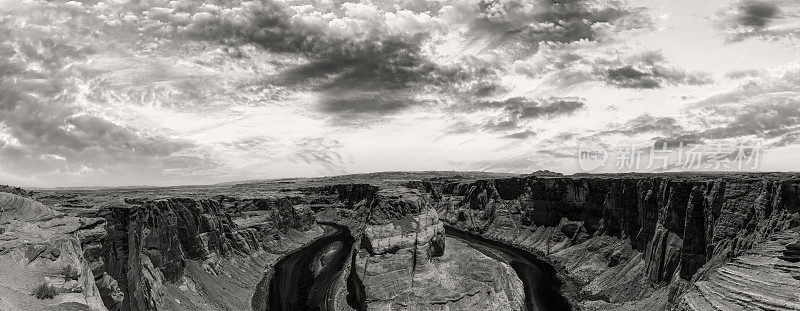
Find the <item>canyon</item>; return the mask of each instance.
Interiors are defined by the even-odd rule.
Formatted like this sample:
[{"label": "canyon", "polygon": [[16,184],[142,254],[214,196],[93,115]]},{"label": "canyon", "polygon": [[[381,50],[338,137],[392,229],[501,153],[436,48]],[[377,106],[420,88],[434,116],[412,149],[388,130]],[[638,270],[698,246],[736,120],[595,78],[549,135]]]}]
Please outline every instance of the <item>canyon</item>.
[{"label": "canyon", "polygon": [[[9,282],[0,287],[0,310],[573,310],[800,310],[800,175],[787,173],[565,175],[517,175],[459,172],[398,172],[181,187],[25,190],[11,187],[0,188],[0,276]],[[39,300],[30,294],[41,283],[58,288],[58,296]],[[66,265],[78,268],[77,280],[58,272]]]}]

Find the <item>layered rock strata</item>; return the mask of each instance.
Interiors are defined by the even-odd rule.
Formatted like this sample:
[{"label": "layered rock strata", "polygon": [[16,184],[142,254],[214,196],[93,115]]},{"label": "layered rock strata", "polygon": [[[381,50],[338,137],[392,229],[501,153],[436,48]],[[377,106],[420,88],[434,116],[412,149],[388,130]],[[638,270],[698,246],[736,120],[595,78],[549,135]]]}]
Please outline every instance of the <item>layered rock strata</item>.
[{"label": "layered rock strata", "polygon": [[[562,284],[561,290],[578,310],[799,310],[800,281],[800,178],[786,174],[723,175],[614,175],[559,177],[528,177],[449,182],[445,179],[374,184],[327,185],[316,187],[289,187],[263,193],[238,184],[225,191],[247,193],[245,198],[205,193],[187,198],[133,198],[124,192],[107,194],[127,201],[109,201],[97,208],[70,195],[58,211],[30,200],[31,193],[17,188],[0,188],[0,205],[4,208],[0,224],[0,277],[10,281],[0,287],[0,310],[60,310],[65,308],[99,310],[266,310],[270,304],[269,289],[273,266],[283,257],[322,237],[324,233],[318,222],[345,226],[355,240],[350,258],[326,295],[335,310],[443,310],[524,309],[522,285],[511,267],[454,239],[445,237],[443,222],[531,253],[555,266]],[[38,300],[30,294],[39,282],[57,286],[60,292],[54,299]],[[66,264],[78,267],[77,281],[58,272]],[[320,254],[317,270],[325,266],[326,257]],[[50,202],[58,202],[58,196],[44,196]]]},{"label": "layered rock strata", "polygon": [[583,310],[663,310],[677,306],[684,309],[711,310],[729,310],[726,306],[740,306],[742,310],[765,309],[789,310],[796,307],[800,299],[795,293],[800,289],[800,282],[791,276],[798,273],[797,266],[787,259],[797,238],[787,233],[800,225],[798,188],[799,180],[781,176],[761,175],[699,176],[666,175],[662,176],[601,176],[595,177],[511,178],[442,185],[443,199],[438,208],[448,223],[527,250],[552,263],[568,281],[564,291]]},{"label": "layered rock strata", "polygon": [[[53,210],[29,198],[5,192],[0,192],[0,281],[0,310],[105,310],[98,290],[95,285],[93,273],[83,255],[83,250],[78,238],[78,232],[82,230],[91,230],[97,224],[97,220],[70,216]],[[53,297],[42,299],[35,298],[36,288],[41,285],[52,287]]]},{"label": "layered rock strata", "polygon": [[435,200],[425,190],[411,189],[402,186],[380,189],[367,206],[361,249],[354,258],[354,269],[364,284],[367,309],[372,310],[480,310],[489,309],[520,310],[525,307],[521,283],[510,266],[496,261],[473,249],[458,240],[446,239],[443,225],[433,204]]},{"label": "layered rock strata", "polygon": [[[267,304],[266,295],[259,295],[257,288],[264,285],[263,275],[281,256],[302,246],[322,234],[322,229],[317,226],[310,208],[301,206],[277,205],[268,210],[240,211],[242,216],[235,219],[224,210],[235,209],[223,198],[211,199],[165,199],[135,203],[134,207],[114,208],[108,218],[107,233],[103,245],[102,269],[105,276],[116,281],[116,286],[105,290],[111,294],[105,300],[110,310],[241,310]],[[122,293],[115,295],[115,289]]]}]

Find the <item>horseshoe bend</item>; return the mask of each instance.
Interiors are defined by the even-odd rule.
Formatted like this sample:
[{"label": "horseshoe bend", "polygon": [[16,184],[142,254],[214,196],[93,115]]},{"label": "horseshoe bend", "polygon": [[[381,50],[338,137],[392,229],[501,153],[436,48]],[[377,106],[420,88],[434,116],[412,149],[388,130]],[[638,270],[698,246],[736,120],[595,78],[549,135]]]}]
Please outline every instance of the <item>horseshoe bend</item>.
[{"label": "horseshoe bend", "polygon": [[[556,310],[800,310],[800,175],[787,173],[548,175],[520,175],[460,172],[392,172],[330,177],[271,180],[203,186],[28,190],[6,186],[0,189],[0,280],[0,310]],[[38,299],[33,295],[40,282],[57,291],[52,299]]]}]

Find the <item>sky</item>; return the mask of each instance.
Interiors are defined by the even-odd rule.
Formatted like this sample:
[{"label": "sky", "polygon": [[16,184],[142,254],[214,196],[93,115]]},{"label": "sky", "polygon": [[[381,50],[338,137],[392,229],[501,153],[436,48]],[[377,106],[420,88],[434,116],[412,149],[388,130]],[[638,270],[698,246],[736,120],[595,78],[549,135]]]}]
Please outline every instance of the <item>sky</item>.
[{"label": "sky", "polygon": [[[359,1],[309,0],[207,1],[186,0],[36,1],[0,0],[0,183],[40,187],[205,184],[238,180],[318,176],[397,170],[475,170],[520,173],[548,170],[564,173],[699,170],[800,171],[800,3],[792,0],[770,1],[443,0]],[[601,151],[602,159],[586,164],[581,151]],[[697,163],[685,160],[694,153]]]}]

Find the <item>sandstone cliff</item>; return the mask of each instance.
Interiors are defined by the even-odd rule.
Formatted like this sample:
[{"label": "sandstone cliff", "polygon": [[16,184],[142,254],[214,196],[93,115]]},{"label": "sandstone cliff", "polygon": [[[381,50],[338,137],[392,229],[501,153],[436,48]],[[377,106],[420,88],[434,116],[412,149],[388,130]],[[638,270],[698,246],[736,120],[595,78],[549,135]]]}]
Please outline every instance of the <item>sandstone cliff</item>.
[{"label": "sandstone cliff", "polygon": [[[105,304],[111,310],[267,310],[269,305],[269,290],[274,264],[285,255],[299,249],[323,235],[314,212],[341,210],[341,215],[328,216],[328,221],[338,221],[359,228],[352,212],[358,204],[362,205],[378,190],[374,186],[355,184],[289,189],[275,193],[271,192],[255,197],[241,198],[222,195],[189,198],[129,199],[103,213],[107,222],[103,236],[83,240],[92,251],[85,254],[99,276],[97,282]],[[339,287],[347,294],[346,283]]]},{"label": "sandstone cliff", "polygon": [[[251,296],[262,281],[262,275],[281,255],[298,248],[322,234],[322,230],[316,225],[311,208],[286,204],[271,204],[259,200],[197,199],[180,199],[176,198],[141,202],[130,202],[134,206],[114,208],[108,218],[107,233],[103,243],[102,270],[104,276],[116,281],[116,288],[100,288],[110,294],[104,299],[110,310],[191,310],[250,309],[252,304],[263,304],[264,295]],[[225,210],[238,210],[241,216],[233,217]]]},{"label": "sandstone cliff", "polygon": [[[0,288],[0,310],[41,310],[70,308],[102,310],[268,310],[274,264],[329,234],[320,223],[341,226],[354,238],[351,248],[336,243],[315,256],[313,271],[321,271],[339,251],[351,252],[344,267],[325,291],[326,305],[336,310],[517,310],[526,308],[523,284],[507,261],[456,238],[445,237],[444,223],[529,252],[555,267],[562,292],[579,310],[799,310],[800,298],[796,294],[800,286],[800,178],[786,174],[725,175],[620,175],[571,177],[537,176],[470,181],[441,179],[352,184],[301,186],[268,185],[258,189],[237,185],[215,192],[202,187],[191,191],[143,190],[144,196],[122,191],[41,194],[54,209],[10,192],[28,197],[32,194],[15,188],[0,189],[0,207],[4,208],[0,230],[0,276],[12,281]],[[54,300],[32,298],[32,287],[41,281],[58,287],[60,292]],[[58,272],[68,264],[79,268],[76,281]]]},{"label": "sandstone cliff", "polygon": [[365,287],[365,298],[368,310],[483,310],[488,309],[521,310],[524,306],[521,282],[509,266],[494,260],[455,239],[446,239],[443,225],[435,208],[436,196],[432,184],[417,182],[394,187],[387,187],[380,189],[362,210],[365,215],[361,249],[354,258],[354,268]]},{"label": "sandstone cliff", "polygon": [[797,264],[780,258],[787,246],[798,241],[793,228],[800,226],[798,187],[799,179],[778,175],[687,176],[677,175],[644,176],[557,177],[548,178],[526,177],[443,184],[441,188],[444,197],[438,208],[448,223],[528,250],[551,262],[568,281],[563,289],[582,310],[662,310],[674,306],[684,309],[709,310],[732,310],[724,306],[736,306],[743,311],[768,306],[775,310],[796,310],[800,298],[791,292],[800,288],[800,281],[794,278],[800,270]]}]

